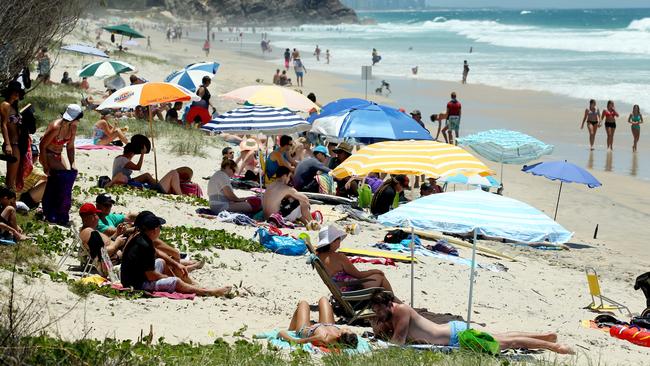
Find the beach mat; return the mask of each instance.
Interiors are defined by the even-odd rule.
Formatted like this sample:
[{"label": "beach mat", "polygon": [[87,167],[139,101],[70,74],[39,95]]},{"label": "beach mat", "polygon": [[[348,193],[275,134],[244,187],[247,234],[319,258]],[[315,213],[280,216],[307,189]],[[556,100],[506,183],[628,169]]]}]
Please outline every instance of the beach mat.
[{"label": "beach mat", "polygon": [[373,257],[386,258],[391,259],[396,261],[409,262],[413,261],[417,262],[417,258],[411,259],[410,256],[392,253],[391,252],[372,250],[358,249],[348,248],[339,248],[338,252],[348,255],[358,256]]}]

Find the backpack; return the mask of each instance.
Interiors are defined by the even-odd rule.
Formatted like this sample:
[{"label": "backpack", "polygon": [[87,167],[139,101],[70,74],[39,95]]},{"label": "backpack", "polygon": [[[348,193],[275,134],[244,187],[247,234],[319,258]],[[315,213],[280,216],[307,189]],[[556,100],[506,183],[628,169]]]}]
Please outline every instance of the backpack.
[{"label": "backpack", "polygon": [[394,243],[394,244],[403,242],[401,241],[409,237],[409,234],[404,231],[400,229],[390,230],[384,237],[384,242],[389,243]]},{"label": "backpack", "polygon": [[370,207],[372,200],[373,193],[372,192],[371,187],[367,184],[362,184],[358,189],[358,207],[362,208],[366,208]]}]

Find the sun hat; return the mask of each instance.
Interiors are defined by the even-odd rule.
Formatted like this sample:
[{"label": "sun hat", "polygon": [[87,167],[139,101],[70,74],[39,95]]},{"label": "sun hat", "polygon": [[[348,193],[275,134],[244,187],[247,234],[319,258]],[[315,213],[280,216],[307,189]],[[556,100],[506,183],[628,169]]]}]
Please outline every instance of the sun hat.
[{"label": "sun hat", "polygon": [[70,122],[83,118],[83,112],[81,106],[80,106],[76,104],[69,104],[66,109],[66,110],[63,115],[63,119]]},{"label": "sun hat", "polygon": [[167,222],[162,218],[158,217],[150,211],[143,211],[139,213],[134,222],[134,226],[140,229],[152,229],[156,228],[165,224]]},{"label": "sun hat", "polygon": [[133,145],[137,147],[138,152],[142,150],[142,147],[145,147],[145,153],[149,153],[151,150],[151,141],[145,136],[141,134],[137,134],[132,136],[130,141]]},{"label": "sun hat", "polygon": [[252,138],[249,138],[245,140],[242,140],[239,146],[241,151],[255,151],[259,149],[258,144],[256,140]]},{"label": "sun hat", "polygon": [[79,212],[80,216],[84,216],[84,215],[101,213],[101,210],[97,209],[95,205],[91,203],[85,203],[80,207]]},{"label": "sun hat", "polygon": [[347,236],[346,232],[340,229],[334,225],[330,225],[323,228],[319,231],[319,241],[316,247],[318,249],[329,245],[337,239],[343,240]]},{"label": "sun hat", "polygon": [[11,81],[7,86],[2,92],[2,95],[6,100],[12,93],[17,92],[19,93],[19,98],[21,99],[23,98],[25,94],[25,90],[23,88],[21,83],[17,81]]},{"label": "sun hat", "polygon": [[334,150],[334,152],[342,151],[347,153],[351,155],[352,154],[353,146],[348,143],[344,141],[344,142],[339,143]]},{"label": "sun hat", "polygon": [[328,149],[324,146],[321,145],[317,146],[313,149],[313,153],[321,153],[328,157],[330,156],[329,153]]},{"label": "sun hat", "polygon": [[415,109],[416,110],[414,110],[410,113],[413,117],[414,116],[416,115],[421,116],[421,112],[419,110]]},{"label": "sun hat", "polygon": [[176,169],[179,175],[179,178],[180,182],[191,182],[191,181],[193,177],[193,170],[189,167],[185,166]]},{"label": "sun hat", "polygon": [[115,200],[109,194],[101,193],[96,198],[96,204],[104,204],[108,203],[115,204]]}]

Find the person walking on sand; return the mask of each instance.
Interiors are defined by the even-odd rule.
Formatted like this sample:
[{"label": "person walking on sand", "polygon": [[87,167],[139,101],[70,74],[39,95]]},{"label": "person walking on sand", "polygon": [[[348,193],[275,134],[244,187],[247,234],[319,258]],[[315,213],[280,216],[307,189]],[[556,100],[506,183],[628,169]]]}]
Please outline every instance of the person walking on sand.
[{"label": "person walking on sand", "polygon": [[327,49],[326,52],[325,56],[326,58],[326,64],[330,64],[330,57],[331,57],[329,49]]},{"label": "person walking on sand", "polygon": [[296,76],[296,85],[300,87],[303,87],[303,78],[305,73],[307,72],[305,67],[300,58],[294,60],[294,69]]},{"label": "person walking on sand", "polygon": [[314,52],[315,57],[316,55],[316,60],[319,61],[320,61],[320,56],[321,50],[317,44]]},{"label": "person walking on sand", "polygon": [[291,58],[291,53],[289,48],[286,48],[284,54],[284,66],[288,71]]},{"label": "person walking on sand", "polygon": [[640,111],[639,105],[634,105],[632,112],[628,118],[628,122],[631,126],[631,130],[633,137],[633,152],[637,152],[637,145],[640,135],[640,126],[643,122],[643,117]]},{"label": "person walking on sand", "polygon": [[468,64],[467,60],[464,60],[463,69],[462,85],[467,83],[467,77],[469,73],[470,69],[468,65]]},{"label": "person walking on sand", "polygon": [[601,117],[601,121],[604,121],[607,135],[607,150],[613,150],[613,145],[614,135],[616,127],[616,119],[619,115],[615,108],[614,102],[610,99],[607,103],[607,109],[603,111]]},{"label": "person walking on sand", "polygon": [[206,39],[203,46],[203,50],[205,53],[206,57],[210,56],[209,55],[210,49],[210,41],[207,39]]},{"label": "person walking on sand", "polygon": [[583,129],[586,121],[588,125],[589,135],[590,150],[594,150],[594,146],[595,138],[597,130],[602,124],[600,118],[600,112],[596,105],[596,101],[592,98],[589,102],[589,107],[585,110],[581,126],[580,128]]},{"label": "person walking on sand", "polygon": [[454,131],[456,140],[459,136],[459,129],[461,117],[461,103],[457,99],[456,93],[452,91],[450,103],[448,101],[446,113],[447,117],[447,121],[446,125],[443,129],[443,134],[446,134],[448,143],[453,145],[455,141],[454,136]]}]

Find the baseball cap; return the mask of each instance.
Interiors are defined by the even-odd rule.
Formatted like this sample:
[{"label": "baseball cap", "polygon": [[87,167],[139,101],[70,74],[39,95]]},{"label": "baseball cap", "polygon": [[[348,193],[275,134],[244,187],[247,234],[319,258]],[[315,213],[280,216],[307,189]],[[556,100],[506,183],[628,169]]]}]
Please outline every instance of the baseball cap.
[{"label": "baseball cap", "polygon": [[70,122],[76,120],[81,119],[83,116],[83,112],[80,106],[76,104],[69,104],[66,109],[66,110],[63,115],[63,119]]},{"label": "baseball cap", "polygon": [[414,115],[420,115],[421,117],[421,113],[420,111],[416,109],[417,110],[414,110],[409,114]]},{"label": "baseball cap", "polygon": [[99,194],[96,198],[96,204],[104,204],[109,203],[114,204],[115,202],[115,200],[110,195],[103,193],[101,194]]},{"label": "baseball cap", "polygon": [[97,209],[95,205],[91,203],[85,203],[80,207],[79,212],[80,216],[81,216],[100,213],[101,211]]},{"label": "baseball cap", "polygon": [[134,222],[134,226],[140,229],[153,229],[162,226],[167,222],[162,218],[158,217],[150,211],[143,211],[139,213]]},{"label": "baseball cap", "polygon": [[325,146],[319,145],[313,149],[314,154],[315,153],[321,153],[328,157],[330,156],[329,153],[328,149]]}]

